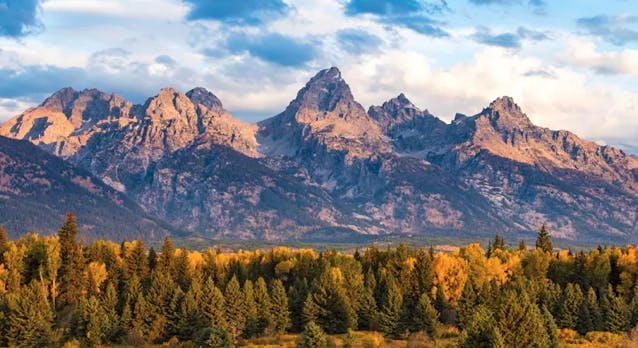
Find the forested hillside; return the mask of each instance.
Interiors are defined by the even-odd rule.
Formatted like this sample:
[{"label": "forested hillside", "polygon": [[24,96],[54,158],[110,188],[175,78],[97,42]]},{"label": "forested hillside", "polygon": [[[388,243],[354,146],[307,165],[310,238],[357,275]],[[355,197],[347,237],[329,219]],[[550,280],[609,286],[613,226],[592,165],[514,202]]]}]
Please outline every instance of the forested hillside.
[{"label": "forested hillside", "polygon": [[412,347],[438,346],[440,342],[459,347],[553,347],[563,339],[582,340],[607,337],[630,341],[632,335],[624,336],[638,321],[638,247],[601,247],[587,252],[555,251],[545,226],[540,230],[535,247],[528,248],[523,241],[513,248],[497,234],[486,251],[478,244],[472,244],[450,253],[399,245],[395,248],[370,247],[348,254],[329,250],[318,252],[308,249],[275,248],[270,250],[228,252],[217,249],[194,251],[176,248],[167,236],[159,250],[147,249],[141,239],[121,244],[100,240],[84,245],[77,240],[78,230],[74,216],[70,214],[56,236],[27,235],[11,242],[0,228],[0,346],[44,347],[49,346],[88,346],[122,344],[137,346],[169,342],[171,346],[198,347],[220,347],[246,344],[259,337],[281,337],[300,332],[293,341],[300,347],[352,346],[356,331],[376,331],[386,337],[380,341],[364,343],[379,346],[386,340]]}]

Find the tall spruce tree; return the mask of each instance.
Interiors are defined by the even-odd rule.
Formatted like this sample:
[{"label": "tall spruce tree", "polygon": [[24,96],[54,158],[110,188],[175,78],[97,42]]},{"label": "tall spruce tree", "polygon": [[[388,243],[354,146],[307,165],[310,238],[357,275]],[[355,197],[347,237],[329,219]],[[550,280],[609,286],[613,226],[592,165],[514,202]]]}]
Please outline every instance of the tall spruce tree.
[{"label": "tall spruce tree", "polygon": [[234,342],[238,337],[242,335],[246,325],[246,309],[243,295],[241,291],[239,283],[236,276],[233,276],[226,287],[224,295],[226,303],[225,304],[225,316],[227,328]]},{"label": "tall spruce tree", "polygon": [[9,240],[8,239],[8,235],[6,231],[2,225],[0,225],[0,264],[4,264],[4,253],[9,250],[8,249],[9,245],[8,244]]},{"label": "tall spruce tree", "polygon": [[543,306],[542,309],[543,325],[548,336],[549,342],[549,347],[554,348],[558,348],[558,341],[557,326],[554,319],[552,315],[547,307]]},{"label": "tall spruce tree", "polygon": [[382,297],[382,302],[380,303],[379,322],[378,324],[381,331],[386,334],[394,337],[398,337],[405,331],[401,323],[401,311],[403,300],[401,290],[393,276],[390,276],[386,278],[384,286],[385,291]]},{"label": "tall spruce tree", "polygon": [[53,315],[47,297],[46,285],[36,281],[32,281],[30,285],[23,287],[19,293],[10,293],[7,298],[8,315],[7,318],[8,329],[6,333],[6,339],[9,346],[24,347],[45,347],[51,345],[54,337],[52,332],[53,320]]},{"label": "tall spruce tree", "polygon": [[558,317],[557,323],[559,327],[564,328],[576,329],[576,326],[579,319],[579,315],[584,298],[583,294],[579,286],[572,283],[568,283],[563,292],[559,306]]},{"label": "tall spruce tree", "polygon": [[462,333],[460,339],[459,348],[504,348],[505,345],[496,321],[494,318],[493,313],[486,307],[482,305],[477,306],[474,314],[467,328]]},{"label": "tall spruce tree", "polygon": [[328,267],[323,271],[318,280],[313,287],[313,291],[309,294],[304,306],[304,317],[307,322],[313,321],[324,329],[328,333],[332,334],[339,333],[345,333],[348,329],[356,327],[356,315],[344,288],[340,286],[334,273],[334,269]]},{"label": "tall spruce tree", "polygon": [[281,334],[290,326],[290,316],[288,308],[288,298],[282,282],[278,278],[271,283],[271,312],[272,328],[274,332]]},{"label": "tall spruce tree", "polygon": [[423,293],[420,297],[417,306],[416,315],[413,319],[415,324],[414,331],[424,331],[431,337],[435,337],[438,325],[438,317],[439,315],[433,305],[430,297],[427,293]]},{"label": "tall spruce tree", "polygon": [[244,296],[244,301],[246,320],[246,327],[244,331],[244,336],[248,338],[256,336],[259,334],[258,322],[259,318],[257,305],[255,299],[253,282],[250,280],[246,280],[243,287],[242,292]]},{"label": "tall spruce tree", "polygon": [[[254,292],[254,299],[257,310],[257,319],[255,328],[257,336],[258,335],[264,334],[268,328],[273,328],[273,305],[269,294],[267,285],[263,277],[259,277],[255,283]],[[287,297],[286,300],[286,312],[288,312]]]},{"label": "tall spruce tree", "polygon": [[206,281],[204,288],[204,292],[202,302],[202,308],[204,316],[206,317],[209,323],[210,327],[226,327],[226,322],[224,314],[225,312],[225,300],[223,294],[215,284],[210,276]]},{"label": "tall spruce tree", "polygon": [[528,296],[525,292],[520,293],[513,289],[505,289],[501,297],[497,315],[499,329],[506,347],[545,347],[549,346],[549,338],[546,332],[542,315],[536,304],[530,301]]},{"label": "tall spruce tree", "polygon": [[60,285],[58,305],[64,306],[68,305],[77,306],[84,290],[86,282],[84,272],[86,265],[81,245],[77,241],[78,228],[75,216],[71,213],[67,213],[66,220],[58,232],[60,247],[61,264],[58,273]]},{"label": "tall spruce tree", "polygon": [[615,294],[610,285],[602,300],[601,305],[603,316],[603,326],[604,330],[617,333],[628,331],[631,317],[631,313],[622,296]]},{"label": "tall spruce tree", "polygon": [[546,252],[550,252],[553,250],[553,246],[550,235],[547,229],[545,224],[543,224],[538,234],[536,242],[536,249],[538,249],[542,250]]},{"label": "tall spruce tree", "polygon": [[328,348],[328,339],[325,333],[320,326],[315,323],[311,321],[305,327],[303,331],[299,337],[296,346],[299,348]]}]

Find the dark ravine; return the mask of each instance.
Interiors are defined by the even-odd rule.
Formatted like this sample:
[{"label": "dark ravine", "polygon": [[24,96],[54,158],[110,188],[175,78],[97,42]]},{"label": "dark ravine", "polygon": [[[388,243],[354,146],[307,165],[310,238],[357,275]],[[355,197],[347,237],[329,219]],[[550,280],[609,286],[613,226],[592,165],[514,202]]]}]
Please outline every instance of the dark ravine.
[{"label": "dark ravine", "polygon": [[[324,240],[331,235],[358,240],[359,236],[388,234],[490,237],[496,232],[518,237],[535,232],[542,223],[547,223],[555,237],[597,243],[638,241],[638,159],[615,148],[586,141],[567,131],[555,131],[535,126],[510,97],[498,98],[475,116],[459,115],[449,124],[413,104],[403,94],[367,111],[356,101],[337,67],[323,70],[310,80],[282,113],[253,125],[234,119],[215,95],[200,87],[184,94],[167,87],[141,105],[135,105],[116,95],[93,90],[75,91],[66,87],[52,95],[44,103],[17,116],[0,127],[1,136],[27,140],[97,177],[142,210],[135,218],[148,214],[190,234],[214,237],[275,240],[298,239]],[[18,193],[11,200],[22,199]]]}]

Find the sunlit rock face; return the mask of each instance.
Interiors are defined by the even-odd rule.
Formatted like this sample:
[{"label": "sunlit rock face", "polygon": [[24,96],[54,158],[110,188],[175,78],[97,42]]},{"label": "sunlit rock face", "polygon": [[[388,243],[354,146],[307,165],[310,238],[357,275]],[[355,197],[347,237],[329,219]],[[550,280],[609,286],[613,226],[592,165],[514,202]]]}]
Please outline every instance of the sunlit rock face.
[{"label": "sunlit rock face", "polygon": [[635,241],[638,198],[638,160],[615,148],[584,141],[568,131],[555,131],[535,126],[510,97],[498,98],[473,117],[460,114],[449,124],[417,106],[402,94],[366,111],[356,100],[336,67],[318,72],[281,113],[256,124],[248,124],[233,117],[214,94],[201,87],[184,93],[166,87],[143,104],[135,105],[120,97],[95,90],[76,91],[66,88],[57,92],[40,105],[17,116],[0,127],[0,135],[27,140],[91,173],[142,207],[147,213],[169,222],[175,228],[212,237],[281,239],[326,236],[353,239],[366,234],[435,234],[449,236],[492,236],[496,231],[518,238],[535,232],[545,221],[556,237],[589,241]]}]

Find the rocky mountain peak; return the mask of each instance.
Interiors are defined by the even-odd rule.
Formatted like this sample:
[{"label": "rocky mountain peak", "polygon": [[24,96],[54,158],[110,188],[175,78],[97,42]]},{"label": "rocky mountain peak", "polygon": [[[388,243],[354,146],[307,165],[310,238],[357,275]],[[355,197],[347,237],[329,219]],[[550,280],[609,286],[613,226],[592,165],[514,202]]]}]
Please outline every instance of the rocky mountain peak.
[{"label": "rocky mountain peak", "polygon": [[165,87],[160,90],[157,96],[148,99],[143,107],[145,115],[153,121],[159,121],[180,120],[189,123],[195,122],[197,117],[194,106],[190,99],[184,94],[171,87]]},{"label": "rocky mountain peak", "polygon": [[193,104],[197,105],[201,105],[205,107],[210,110],[215,109],[221,110],[223,107],[222,103],[219,98],[205,88],[201,87],[197,87],[192,89],[185,94],[191,100]]},{"label": "rocky mountain peak", "polygon": [[305,108],[320,111],[328,112],[333,111],[337,108],[339,104],[350,104],[355,103],[354,98],[348,85],[343,79],[338,68],[332,67],[332,68],[323,70],[316,74],[298,93],[297,97],[292,104],[300,108]]},{"label": "rocky mountain peak", "polygon": [[73,88],[69,87],[65,87],[55,92],[42,103],[41,106],[55,112],[64,112],[72,103],[77,97],[77,93]]}]

